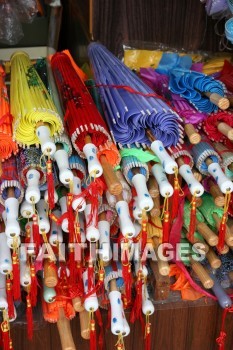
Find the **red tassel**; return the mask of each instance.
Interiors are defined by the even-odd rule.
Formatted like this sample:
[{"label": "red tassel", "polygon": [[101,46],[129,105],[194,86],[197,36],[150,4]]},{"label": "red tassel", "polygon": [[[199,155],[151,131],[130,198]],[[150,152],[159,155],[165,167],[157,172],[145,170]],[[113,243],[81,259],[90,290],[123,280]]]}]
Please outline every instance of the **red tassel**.
[{"label": "red tassel", "polygon": [[218,251],[221,253],[222,249],[223,251],[225,241],[226,229],[227,213],[224,213],[220,224],[218,238],[219,236],[219,239],[217,247]]},{"label": "red tassel", "polygon": [[47,160],[46,165],[47,173],[46,178],[47,176],[48,195],[48,201],[49,207],[51,210],[55,207],[54,196],[54,182],[52,170],[52,162],[51,160]]},{"label": "red tassel", "polygon": [[172,202],[171,217],[171,221],[172,221],[177,217],[179,205],[179,181],[177,175],[175,175],[174,182],[174,192],[172,198]]},{"label": "red tassel", "polygon": [[169,211],[165,211],[164,213],[163,230],[163,238],[162,243],[169,243],[170,229],[170,221],[169,217],[170,217]]},{"label": "red tassel", "polygon": [[194,233],[196,229],[196,196],[194,195],[192,199],[191,205],[190,216],[190,222],[188,236],[188,240],[192,243],[194,240]]},{"label": "red tassel", "polygon": [[133,306],[131,311],[130,318],[130,322],[133,323],[138,319],[140,318],[140,316],[142,308],[142,291],[143,281],[141,277],[141,271],[139,271],[138,280],[135,287],[136,291],[136,295]]},{"label": "red tassel", "polygon": [[10,350],[10,343],[9,326],[9,322],[6,320],[1,323],[2,337],[3,346],[3,350]]},{"label": "red tassel", "polygon": [[96,312],[96,316],[98,324],[100,331],[100,333],[98,339],[98,350],[103,350],[104,342],[104,330],[102,318],[101,313],[99,309],[97,309]]},{"label": "red tassel", "polygon": [[14,300],[21,300],[20,280],[20,274],[19,261],[18,256],[16,252],[13,252],[12,256],[13,274],[13,292]]},{"label": "red tassel", "polygon": [[221,253],[222,249],[223,251],[224,246],[226,231],[226,224],[228,216],[228,210],[231,199],[231,192],[226,192],[225,197],[224,207],[224,211],[220,225],[219,230],[219,236],[218,234],[219,239],[217,247],[218,251]]},{"label": "red tassel", "polygon": [[15,315],[14,312],[13,294],[12,285],[10,278],[7,278],[6,283],[6,292],[7,296],[8,310],[8,315],[9,319],[13,319]]},{"label": "red tassel", "polygon": [[37,291],[38,293],[37,284],[37,278],[36,274],[35,267],[34,263],[31,263],[30,267],[31,279],[31,289],[30,287],[31,303],[32,307],[36,305],[37,301]]},{"label": "red tassel", "polygon": [[225,350],[225,346],[226,334],[225,332],[221,331],[219,336],[216,340],[216,341],[218,345],[218,350]]},{"label": "red tassel", "polygon": [[75,284],[76,282],[77,271],[75,257],[74,249],[73,248],[69,248],[69,262],[68,264],[70,273],[69,280],[71,285]]},{"label": "red tassel", "polygon": [[94,268],[92,262],[89,262],[88,267],[88,292],[89,292],[94,289]]},{"label": "red tassel", "polygon": [[145,326],[145,350],[150,350],[151,348],[151,325],[148,321]]},{"label": "red tassel", "polygon": [[229,308],[226,308],[223,310],[222,319],[221,325],[220,334],[218,338],[216,338],[216,342],[218,345],[218,350],[225,350],[226,333],[225,330],[225,320],[228,313],[233,313],[233,306]]},{"label": "red tassel", "polygon": [[31,301],[30,295],[28,294],[26,298],[27,306],[26,314],[27,322],[27,335],[29,340],[32,340],[33,334],[33,317]]},{"label": "red tassel", "polygon": [[91,319],[90,322],[90,350],[96,350],[97,345],[96,336],[95,324],[95,320],[93,319]]},{"label": "red tassel", "polygon": [[41,242],[41,237],[39,232],[38,217],[35,213],[33,216],[33,241],[36,246],[36,250],[38,250]]},{"label": "red tassel", "polygon": [[71,193],[68,193],[66,199],[67,197],[67,204],[68,222],[69,237],[69,241],[70,243],[74,243],[75,231],[75,226],[74,228],[75,221],[75,217],[74,215],[72,206],[73,196]]}]

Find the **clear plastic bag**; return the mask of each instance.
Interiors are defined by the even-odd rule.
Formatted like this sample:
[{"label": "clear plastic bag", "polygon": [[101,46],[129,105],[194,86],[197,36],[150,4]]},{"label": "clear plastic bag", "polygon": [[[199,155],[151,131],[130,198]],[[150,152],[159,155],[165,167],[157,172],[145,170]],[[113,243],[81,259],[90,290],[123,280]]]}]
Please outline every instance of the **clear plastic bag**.
[{"label": "clear plastic bag", "polygon": [[3,2],[1,3],[0,4],[0,42],[5,43],[3,44],[13,45],[17,44],[22,38],[24,34],[23,33],[22,27],[16,11],[14,6],[12,6],[11,2]]},{"label": "clear plastic bag", "polygon": [[37,15],[38,9],[37,5],[36,0],[15,0],[14,3],[15,11],[16,9],[20,22],[25,23],[31,23]]}]

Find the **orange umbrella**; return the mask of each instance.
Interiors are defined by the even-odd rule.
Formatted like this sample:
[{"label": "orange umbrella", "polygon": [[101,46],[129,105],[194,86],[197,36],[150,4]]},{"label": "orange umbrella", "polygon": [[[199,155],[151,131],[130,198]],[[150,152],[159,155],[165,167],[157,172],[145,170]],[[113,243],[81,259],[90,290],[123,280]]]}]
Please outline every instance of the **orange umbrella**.
[{"label": "orange umbrella", "polygon": [[18,150],[17,145],[13,140],[12,137],[12,117],[10,113],[9,102],[6,85],[5,84],[5,72],[2,66],[0,64],[0,161],[3,161],[8,158],[12,155],[12,153],[16,154],[17,150]]}]

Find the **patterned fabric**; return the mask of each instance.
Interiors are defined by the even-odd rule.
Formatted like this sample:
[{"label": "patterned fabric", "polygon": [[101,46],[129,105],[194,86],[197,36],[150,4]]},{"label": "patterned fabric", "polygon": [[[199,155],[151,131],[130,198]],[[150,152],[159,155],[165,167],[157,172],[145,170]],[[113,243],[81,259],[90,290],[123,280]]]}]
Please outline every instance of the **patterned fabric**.
[{"label": "patterned fabric", "polygon": [[35,147],[31,147],[29,148],[21,149],[18,155],[17,160],[17,164],[19,172],[20,181],[23,187],[27,184],[26,177],[27,171],[31,168],[38,170],[40,173],[40,185],[44,184],[46,180],[45,171],[45,164],[42,157],[42,153],[40,149]]},{"label": "patterned fabric", "polygon": [[23,198],[24,194],[23,188],[22,187],[18,180],[19,179],[17,165],[15,156],[12,156],[4,162],[2,164],[2,169],[3,173],[1,178],[0,193],[0,201],[3,205],[7,197],[7,189],[10,187],[14,187],[15,194],[15,198],[16,198],[21,202]]}]

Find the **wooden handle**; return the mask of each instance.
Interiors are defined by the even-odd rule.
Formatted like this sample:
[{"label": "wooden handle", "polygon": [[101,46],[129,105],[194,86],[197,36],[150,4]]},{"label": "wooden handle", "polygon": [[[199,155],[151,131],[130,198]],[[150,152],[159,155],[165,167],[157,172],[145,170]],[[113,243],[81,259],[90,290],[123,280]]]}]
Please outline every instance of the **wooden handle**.
[{"label": "wooden handle", "polygon": [[210,246],[216,246],[218,243],[218,237],[205,223],[201,222],[197,222],[196,230],[197,228],[197,230],[202,236]]},{"label": "wooden handle", "polygon": [[57,322],[57,326],[60,337],[61,342],[62,350],[76,350],[76,348],[73,339],[70,326],[70,321],[65,317],[64,310],[65,309],[61,308],[59,310],[59,319]]},{"label": "wooden handle", "polygon": [[232,282],[233,280],[233,271],[230,271],[228,274],[229,277]]},{"label": "wooden handle", "polygon": [[15,198],[15,196],[14,187],[8,187],[7,192],[7,198]]},{"label": "wooden handle", "polygon": [[79,313],[80,320],[80,324],[81,336],[83,339],[88,340],[90,339],[90,335],[89,318],[89,314],[85,309]]},{"label": "wooden handle", "polygon": [[77,298],[73,298],[72,301],[73,306],[75,311],[78,312],[82,312],[84,310],[84,306],[82,305],[82,301],[80,297],[75,297]]},{"label": "wooden handle", "polygon": [[194,237],[196,236],[194,236],[192,241],[191,242],[188,232],[186,235],[186,238],[190,243],[195,244],[200,244],[202,245],[201,250],[205,252],[206,253],[208,252],[210,248],[208,244],[197,238]]},{"label": "wooden handle", "polygon": [[[202,201],[201,197],[196,197],[196,207],[200,207],[202,205]],[[193,198],[192,194],[188,193],[186,198],[187,198],[190,203],[192,202]]]},{"label": "wooden handle", "polygon": [[221,254],[223,254],[223,255],[228,253],[230,249],[228,245],[226,244],[224,244],[224,246],[222,250],[221,249]]},{"label": "wooden handle", "polygon": [[199,133],[198,133],[193,125],[188,123],[189,124],[185,124],[184,129],[185,133],[187,136],[191,144],[197,144],[201,141],[201,137]]},{"label": "wooden handle", "polygon": [[192,169],[193,174],[195,179],[199,182],[201,182],[203,177],[201,173],[196,169]]},{"label": "wooden handle", "polygon": [[205,161],[206,165],[208,166],[213,163],[212,159],[208,157],[207,157]]},{"label": "wooden handle", "polygon": [[47,287],[52,288],[56,286],[58,282],[58,278],[56,268],[55,270],[54,265],[49,259],[45,259],[44,264],[44,283]]},{"label": "wooden handle", "polygon": [[210,193],[212,196],[214,200],[216,206],[221,207],[223,207],[225,202],[225,200],[224,196],[221,191],[218,185],[216,184],[211,180],[208,181],[208,182],[210,189]]},{"label": "wooden handle", "polygon": [[100,162],[102,166],[103,170],[103,175],[109,191],[112,195],[118,195],[122,193],[123,189],[123,188],[114,171],[112,167],[109,163],[104,155],[101,155],[100,158]]},{"label": "wooden handle", "polygon": [[160,202],[160,198],[159,196],[157,197],[152,198],[153,200],[154,205],[150,212],[151,217],[159,217],[161,213]]},{"label": "wooden handle", "polygon": [[114,279],[113,278],[110,282],[110,291],[118,291],[117,284],[116,285],[116,280]]},{"label": "wooden handle", "polygon": [[213,249],[211,247],[206,255],[206,257],[210,265],[213,269],[216,269],[220,267],[221,265],[221,261],[215,253]]},{"label": "wooden handle", "polygon": [[152,238],[155,248],[156,255],[157,259],[158,266],[158,270],[161,276],[168,276],[170,271],[170,266],[168,262],[168,261],[164,260],[166,261],[160,259],[157,252],[158,251],[158,247],[160,243],[160,241],[158,237],[154,236]]},{"label": "wooden handle", "polygon": [[191,265],[193,270],[196,274],[205,288],[208,289],[212,288],[214,284],[214,282],[209,275],[202,265],[198,262],[197,262],[192,259],[190,259]]},{"label": "wooden handle", "polygon": [[86,145],[87,144],[92,143],[92,140],[90,135],[88,133],[85,137],[84,141]]},{"label": "wooden handle", "polygon": [[176,158],[176,161],[179,167],[185,164],[185,163],[182,156],[178,156],[180,157]]},{"label": "wooden handle", "polygon": [[223,97],[217,93],[205,92],[204,94],[209,98],[211,102],[220,108],[220,109],[225,110],[228,108],[229,108],[230,104],[229,100],[225,97]]},{"label": "wooden handle", "polygon": [[124,199],[122,193],[118,195],[116,195],[116,198],[117,202],[125,200]]},{"label": "wooden handle", "polygon": [[221,123],[218,123],[217,127],[218,131],[227,137],[228,139],[232,141],[233,139],[233,128],[232,128],[227,124],[223,122],[219,122]]},{"label": "wooden handle", "polygon": [[151,199],[157,198],[160,194],[157,181],[156,180],[154,177],[155,176],[150,176],[148,182],[148,191],[150,195],[153,198]]},{"label": "wooden handle", "polygon": [[[233,247],[233,234],[230,229],[228,225],[226,223],[226,229],[225,240],[226,244],[230,247]],[[216,224],[217,228],[218,229],[219,229],[221,222],[221,220],[216,213],[214,213],[212,214]]]}]

